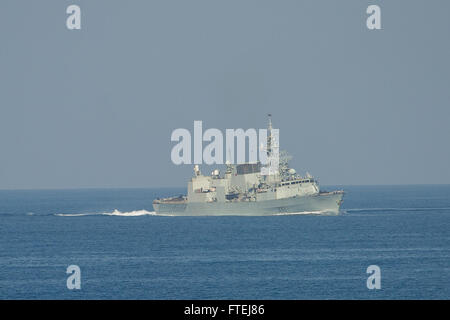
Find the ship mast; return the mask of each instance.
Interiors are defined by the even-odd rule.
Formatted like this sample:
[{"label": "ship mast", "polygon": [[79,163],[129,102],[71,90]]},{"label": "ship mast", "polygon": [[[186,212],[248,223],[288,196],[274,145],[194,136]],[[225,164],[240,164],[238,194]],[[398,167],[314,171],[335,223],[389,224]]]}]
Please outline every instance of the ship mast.
[{"label": "ship mast", "polygon": [[269,159],[272,152],[272,123],[271,116],[272,116],[269,112],[268,116],[269,120],[268,128],[267,143],[267,156]]},{"label": "ship mast", "polygon": [[273,161],[273,155],[274,149],[278,150],[276,163],[278,168],[277,172],[282,180],[290,176],[288,172],[289,170],[289,161],[293,158],[284,150],[279,152],[279,146],[274,138],[273,134],[272,119],[272,115],[268,113],[268,118],[269,122],[268,125],[267,144],[266,148],[269,161]]},{"label": "ship mast", "polygon": [[265,147],[267,162],[265,165],[264,173],[263,174],[265,183],[270,183],[276,180],[278,175],[279,154],[278,149],[279,151],[279,142],[278,131],[277,129],[273,129],[272,124],[272,115],[268,113],[268,120],[267,139]]}]

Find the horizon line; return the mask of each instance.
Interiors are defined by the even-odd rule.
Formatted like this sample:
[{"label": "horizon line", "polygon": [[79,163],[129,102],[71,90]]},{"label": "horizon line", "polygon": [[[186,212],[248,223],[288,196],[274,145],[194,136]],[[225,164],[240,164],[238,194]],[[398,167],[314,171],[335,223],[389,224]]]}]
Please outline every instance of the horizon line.
[{"label": "horizon line", "polygon": [[[135,189],[175,189],[186,188],[186,186],[173,186],[157,187],[153,186],[141,187],[106,187],[73,187],[51,188],[46,188],[48,187],[40,188],[0,188],[0,191],[55,191],[62,190],[60,191],[69,190],[91,190],[108,189],[112,190]],[[327,187],[356,187],[358,186],[363,187],[380,186],[380,187],[384,186],[388,187],[389,186],[449,186],[450,183],[418,183],[404,184],[401,183],[397,184],[325,184],[320,186]]]}]

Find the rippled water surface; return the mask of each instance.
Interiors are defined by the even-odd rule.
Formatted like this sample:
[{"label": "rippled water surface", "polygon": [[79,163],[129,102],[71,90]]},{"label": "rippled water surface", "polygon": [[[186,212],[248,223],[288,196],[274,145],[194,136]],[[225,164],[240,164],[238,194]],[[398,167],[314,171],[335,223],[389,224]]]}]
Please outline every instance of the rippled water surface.
[{"label": "rippled water surface", "polygon": [[[175,217],[155,215],[151,203],[154,198],[183,193],[184,189],[99,189],[46,191],[0,191],[0,299],[287,299],[450,299],[450,186],[339,186],[346,191],[342,214],[338,216],[290,215],[263,217]],[[81,270],[81,290],[68,290],[66,284],[68,265],[78,265]],[[367,290],[368,265],[378,265],[381,270],[381,290]]]}]

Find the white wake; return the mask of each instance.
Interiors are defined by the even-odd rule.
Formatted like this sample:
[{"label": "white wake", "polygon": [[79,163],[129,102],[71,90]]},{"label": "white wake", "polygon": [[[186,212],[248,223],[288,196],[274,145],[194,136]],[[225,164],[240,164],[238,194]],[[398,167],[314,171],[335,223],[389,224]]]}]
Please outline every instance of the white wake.
[{"label": "white wake", "polygon": [[321,211],[308,211],[296,212],[278,213],[274,214],[277,215],[327,215],[327,214],[331,215],[335,215],[338,213],[327,211],[328,210],[323,210]]},{"label": "white wake", "polygon": [[56,216],[71,217],[84,216],[99,215],[112,216],[133,217],[149,215],[154,216],[152,215],[157,215],[154,211],[140,210],[125,212],[120,211],[116,209],[115,210],[111,212],[93,213],[81,213],[69,214],[61,213],[55,214]]},{"label": "white wake", "polygon": [[155,211],[152,211],[150,212],[146,210],[139,210],[127,212],[122,212],[116,209],[112,212],[108,213],[103,213],[103,215],[116,216],[123,216],[132,217],[137,216],[152,215],[156,215]]}]

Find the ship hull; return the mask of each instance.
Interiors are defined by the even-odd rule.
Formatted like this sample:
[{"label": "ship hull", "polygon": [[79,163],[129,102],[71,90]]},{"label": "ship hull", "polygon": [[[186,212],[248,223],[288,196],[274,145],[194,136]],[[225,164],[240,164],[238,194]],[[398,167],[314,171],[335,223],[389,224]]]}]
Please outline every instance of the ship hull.
[{"label": "ship hull", "polygon": [[332,193],[320,194],[308,196],[301,196],[274,200],[246,202],[230,202],[220,203],[216,202],[206,203],[154,203],[153,205],[156,213],[181,216],[220,216],[227,215],[258,216],[288,214],[339,214],[339,211],[343,196],[343,192],[334,192]]}]

